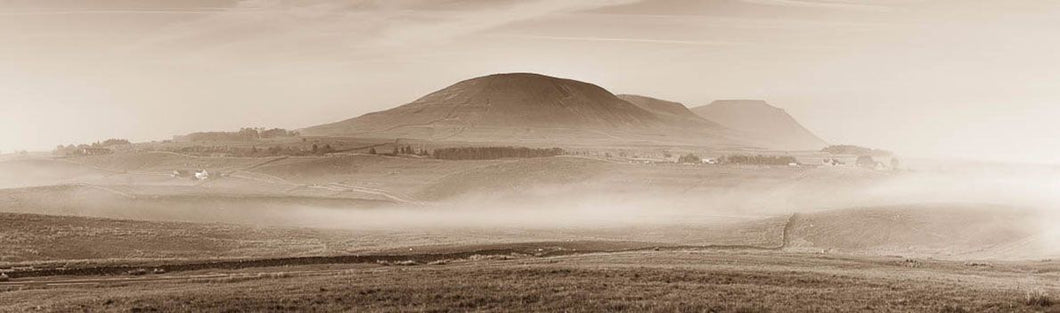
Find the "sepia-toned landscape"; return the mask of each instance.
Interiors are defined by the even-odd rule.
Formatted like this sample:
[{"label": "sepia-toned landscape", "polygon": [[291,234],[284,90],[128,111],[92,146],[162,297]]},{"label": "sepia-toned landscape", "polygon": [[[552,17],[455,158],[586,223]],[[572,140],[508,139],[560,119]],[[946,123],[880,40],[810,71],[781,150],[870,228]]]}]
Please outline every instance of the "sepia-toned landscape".
[{"label": "sepia-toned landscape", "polygon": [[[860,135],[829,133],[791,113],[784,102],[767,101],[756,91],[708,92],[685,86],[691,75],[642,80],[643,89],[617,88],[568,70],[497,70],[445,80],[460,71],[425,78],[414,72],[390,73],[376,96],[365,86],[331,95],[355,111],[314,112],[315,123],[294,115],[303,110],[272,109],[272,99],[297,95],[299,88],[214,88],[223,104],[193,104],[198,97],[157,86],[165,114],[130,109],[155,106],[133,101],[120,116],[79,119],[73,111],[33,105],[32,99],[61,99],[64,90],[14,80],[18,77],[49,77],[31,62],[15,62],[24,68],[0,72],[0,84],[10,77],[11,104],[0,112],[19,138],[0,141],[0,311],[6,312],[648,312],[1060,312],[1060,166],[1051,160],[1057,131],[964,141],[969,146],[992,140],[1024,143],[1026,150],[981,146],[983,159],[943,142],[944,152],[916,148],[945,140],[937,129],[968,123],[962,116],[894,119],[888,131],[865,131],[873,118],[844,109],[810,119]],[[372,1],[338,4],[333,1],[282,2],[223,1],[185,8],[173,3],[93,4],[0,2],[0,25],[19,25],[43,35],[25,39],[8,59],[62,65],[60,58],[30,55],[31,47],[47,47],[49,35],[75,33],[68,25],[102,27],[89,34],[128,35],[100,17],[154,14],[169,20],[158,40],[107,57],[148,55],[153,44],[199,55],[160,64],[243,64],[224,55],[242,44],[284,48],[301,41],[301,58],[318,61],[313,34],[358,33],[339,11],[358,16],[385,29],[386,42],[358,45],[357,59],[388,64],[411,42],[416,48],[449,50],[454,43],[503,31],[516,32],[542,21],[567,22],[572,17],[602,18],[659,12],[783,12],[803,19],[838,10],[855,17],[882,9],[941,14],[912,3],[890,6],[879,1],[589,1],[577,6],[543,1],[485,4],[480,1],[397,1],[391,7]],[[287,24],[274,40],[213,43],[219,29]],[[682,103],[666,94],[726,95],[747,92],[747,97],[718,97],[699,103]],[[431,25],[454,34],[445,42],[421,43]],[[636,44],[691,45],[646,33]],[[39,114],[53,115],[62,128],[30,123]],[[153,124],[148,131],[115,132],[130,123]],[[389,98],[406,99],[384,105],[357,103]],[[176,98],[201,111],[181,113]],[[294,19],[263,23],[273,13]],[[390,19],[413,20],[413,25],[393,26]],[[607,29],[579,24],[569,31]],[[253,94],[261,103],[233,101]],[[523,34],[523,39],[570,40]],[[182,127],[166,126],[173,119],[189,121]],[[278,56],[262,52],[261,65]],[[171,75],[144,75],[164,82]],[[109,104],[82,104],[110,111]],[[877,143],[895,142],[902,152]],[[121,95],[119,86],[99,88]],[[86,42],[85,52],[103,51]],[[143,92],[130,82],[128,94]],[[432,88],[410,87],[431,80]]]}]

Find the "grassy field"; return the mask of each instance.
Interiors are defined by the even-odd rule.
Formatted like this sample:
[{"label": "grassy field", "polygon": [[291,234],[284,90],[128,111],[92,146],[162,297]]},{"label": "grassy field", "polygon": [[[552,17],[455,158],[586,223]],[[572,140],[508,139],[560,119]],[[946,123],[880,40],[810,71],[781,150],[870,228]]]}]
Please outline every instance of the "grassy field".
[{"label": "grassy field", "polygon": [[150,221],[8,213],[0,213],[0,239],[4,244],[0,253],[0,267],[15,265],[61,264],[65,262],[120,264],[128,260],[197,260],[221,258],[267,258],[342,255],[346,254],[412,250],[419,251],[445,251],[453,247],[465,247],[472,244],[480,245],[531,242],[594,240],[602,242],[641,242],[659,245],[680,245],[703,244],[775,247],[781,244],[781,234],[786,218],[776,218],[745,222],[734,222],[695,226],[645,226],[633,228],[564,229],[560,228],[404,228],[335,229],[235,224]]},{"label": "grassy field", "polygon": [[[959,188],[936,188],[956,181],[913,172],[883,172],[851,168],[705,166],[633,163],[584,155],[531,159],[448,161],[409,156],[370,155],[353,152],[322,156],[242,158],[199,157],[163,152],[125,152],[111,155],[65,159],[23,159],[0,162],[0,166],[33,179],[10,178],[0,184],[0,271],[16,271],[11,282],[0,282],[0,311],[293,311],[513,311],[866,312],[1051,312],[1057,295],[1060,266],[1047,258],[1058,255],[1055,235],[1041,232],[1050,218],[1024,209],[1019,201],[987,205],[986,191],[970,195]],[[221,175],[205,181],[171,177],[172,169],[207,168]],[[169,273],[138,276],[114,275],[135,267],[166,268]],[[423,264],[439,253],[461,255],[434,265]],[[387,264],[351,264],[388,256]],[[565,256],[542,257],[552,248]],[[942,190],[952,194],[926,194],[923,190]],[[975,190],[993,191],[991,184]]]},{"label": "grassy field", "polygon": [[[635,242],[664,246],[747,247],[821,253],[856,255],[897,255],[955,259],[1029,259],[1045,255],[1045,246],[1028,245],[1025,239],[1034,238],[1034,231],[1025,227],[1034,216],[1018,210],[1007,216],[994,215],[998,208],[964,207],[955,205],[942,208],[913,206],[852,209],[751,219],[719,220],[712,223],[646,223],[623,226],[546,227],[424,226],[395,227],[390,220],[380,221],[386,227],[326,228],[131,220],[28,214],[0,213],[0,238],[5,242],[0,264],[71,260],[176,259],[245,258],[340,255],[416,247],[417,252],[436,247],[529,242],[564,241]],[[382,218],[394,212],[387,209],[379,209]],[[409,216],[419,218],[425,216],[406,211]]]},{"label": "grassy field", "polygon": [[592,254],[542,258],[527,257],[504,260],[485,258],[455,260],[444,264],[403,266],[361,265],[322,265],[152,275],[165,280],[130,278],[73,285],[42,283],[0,286],[0,310],[58,312],[75,311],[114,312],[195,311],[199,312],[286,311],[348,311],[371,312],[413,311],[441,312],[456,311],[557,311],[580,312],[621,311],[702,312],[1058,312],[1060,307],[1052,303],[1060,290],[1057,263],[1008,263],[987,267],[940,261],[918,260],[916,266],[904,259],[873,257],[838,257],[770,252],[682,250]]}]

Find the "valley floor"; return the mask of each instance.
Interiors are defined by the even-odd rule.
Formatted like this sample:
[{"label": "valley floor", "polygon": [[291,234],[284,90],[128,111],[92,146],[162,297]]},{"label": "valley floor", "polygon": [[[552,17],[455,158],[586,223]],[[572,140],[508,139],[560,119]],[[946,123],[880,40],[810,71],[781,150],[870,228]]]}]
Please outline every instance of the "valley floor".
[{"label": "valley floor", "polygon": [[767,251],[682,249],[654,251],[650,250],[583,254],[547,257],[508,255],[479,256],[434,263],[409,265],[359,264],[316,265],[177,272],[139,276],[115,276],[20,278],[0,284],[0,311],[87,312],[161,312],[174,311],[219,312],[354,311],[361,312],[422,311],[559,311],[582,312],[619,311],[734,312],[1060,312],[1060,305],[1045,303],[1060,291],[1060,263],[1039,261],[990,264],[968,264],[948,261],[910,260],[894,257],[854,257]]}]

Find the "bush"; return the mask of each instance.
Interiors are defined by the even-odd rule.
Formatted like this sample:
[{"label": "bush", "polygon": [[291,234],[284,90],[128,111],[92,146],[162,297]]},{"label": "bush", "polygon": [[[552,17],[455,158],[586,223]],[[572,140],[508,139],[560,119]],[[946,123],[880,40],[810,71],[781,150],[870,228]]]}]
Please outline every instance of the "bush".
[{"label": "bush", "polygon": [[679,163],[703,163],[702,158],[694,154],[689,153],[691,154],[686,154],[679,157],[678,162]]},{"label": "bush", "polygon": [[1049,307],[1055,304],[1055,302],[1049,295],[1042,291],[1037,291],[1026,294],[1024,301],[1024,305],[1025,304],[1029,306],[1044,307]]}]

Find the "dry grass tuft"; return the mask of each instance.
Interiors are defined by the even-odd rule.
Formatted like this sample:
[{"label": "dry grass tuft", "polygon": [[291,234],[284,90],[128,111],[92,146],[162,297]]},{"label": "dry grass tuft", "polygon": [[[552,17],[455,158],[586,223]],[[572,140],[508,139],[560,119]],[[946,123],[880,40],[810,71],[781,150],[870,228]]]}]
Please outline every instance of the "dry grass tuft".
[{"label": "dry grass tuft", "polygon": [[1024,304],[1029,306],[1044,307],[1050,307],[1057,303],[1047,293],[1039,290],[1026,294],[1024,300]]}]

